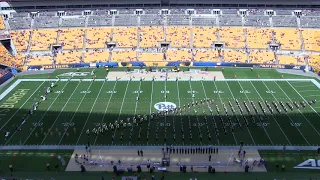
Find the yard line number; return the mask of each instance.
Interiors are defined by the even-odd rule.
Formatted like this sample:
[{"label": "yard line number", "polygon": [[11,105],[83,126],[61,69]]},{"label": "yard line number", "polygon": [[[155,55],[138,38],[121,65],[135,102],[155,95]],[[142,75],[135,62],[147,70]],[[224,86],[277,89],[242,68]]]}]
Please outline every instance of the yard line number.
[{"label": "yard line number", "polygon": [[266,93],[268,93],[273,94],[277,92],[270,90],[266,91]]},{"label": "yard line number", "polygon": [[216,91],[212,91],[216,94],[220,94],[225,92],[218,90],[214,90]]},{"label": "yard line number", "polygon": [[240,91],[240,93],[244,94],[251,93],[251,92],[247,90],[242,90],[244,91]]},{"label": "yard line number", "polygon": [[75,123],[71,122],[65,122],[61,124],[65,127],[70,127],[74,126]]},{"label": "yard line number", "polygon": [[60,94],[64,93],[64,91],[62,90],[60,91],[55,91],[55,93]]},{"label": "yard line number", "polygon": [[35,122],[31,124],[35,127],[40,127],[44,124],[41,122]]},{"label": "yard line number", "polygon": [[141,91],[137,90],[132,93],[139,94],[144,92],[140,90]]},{"label": "yard line number", "polygon": [[290,123],[290,125],[295,127],[299,127],[303,124],[301,123]]},{"label": "yard line number", "polygon": [[105,123],[94,123],[93,122],[94,126],[98,127],[105,126],[107,124]]},{"label": "yard line number", "polygon": [[162,94],[166,93],[170,93],[168,90],[164,91],[163,89],[161,92]]},{"label": "yard line number", "polygon": [[84,94],[88,94],[92,92],[89,90],[87,91],[82,91],[79,93]]},{"label": "yard line number", "polygon": [[117,91],[113,91],[112,90],[105,92],[109,94],[113,94],[117,93]]}]

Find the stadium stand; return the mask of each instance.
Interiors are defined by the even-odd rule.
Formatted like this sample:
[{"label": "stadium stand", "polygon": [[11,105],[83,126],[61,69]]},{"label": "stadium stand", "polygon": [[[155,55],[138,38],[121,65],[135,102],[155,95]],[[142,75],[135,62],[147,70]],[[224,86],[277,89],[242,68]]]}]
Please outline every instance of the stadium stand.
[{"label": "stadium stand", "polygon": [[244,30],[243,28],[235,27],[229,27],[225,28],[219,28],[220,36],[220,41],[225,43],[225,46],[229,48],[243,48],[245,45]]},{"label": "stadium stand", "polygon": [[83,43],[84,29],[80,28],[69,28],[67,29],[61,29],[60,32],[59,43],[61,44],[63,49],[78,49],[83,48]]},{"label": "stadium stand", "polygon": [[193,51],[194,60],[196,61],[211,62],[219,62],[218,55],[218,51],[217,51],[210,49],[208,50],[197,50]]},{"label": "stadium stand", "polygon": [[[143,61],[156,62],[189,61],[230,62],[247,63],[290,64],[305,65],[303,57],[295,55],[305,51],[315,51],[310,56],[310,65],[319,66],[320,36],[319,24],[320,18],[320,11],[314,10],[303,10],[301,15],[297,16],[296,11],[277,9],[269,12],[264,9],[250,9],[246,10],[232,9],[215,10],[207,8],[188,10],[181,8],[173,8],[164,13],[162,9],[143,9],[140,15],[134,7],[126,9],[108,10],[103,9],[93,10],[88,14],[81,10],[67,10],[61,15],[56,11],[48,11],[40,10],[34,18],[30,12],[12,12],[9,17],[0,16],[0,30],[8,29],[18,54],[13,57],[5,49],[0,51],[3,58],[1,62],[12,66],[53,64],[51,63],[66,64],[83,62],[87,63],[113,61],[118,62]],[[56,56],[52,55],[50,47],[56,44],[62,44],[62,49]],[[280,54],[278,50],[270,50],[269,44],[280,43],[280,51],[291,51]],[[224,43],[220,56],[217,50],[213,49],[216,42]],[[160,42],[169,42],[168,49],[160,46]],[[106,46],[107,43],[114,43],[117,45],[111,48]]]},{"label": "stadium stand", "polygon": [[274,36],[275,41],[280,43],[281,45],[281,49],[290,50],[297,50],[301,49],[301,47],[300,34],[298,29],[278,28],[273,28]]},{"label": "stadium stand", "polygon": [[0,30],[6,29],[5,28],[5,26],[4,21],[2,15],[0,15]]},{"label": "stadium stand", "polygon": [[279,64],[297,65],[301,65],[305,64],[304,61],[304,57],[302,56],[285,55],[278,55],[278,58]]},{"label": "stadium stand", "polygon": [[53,58],[52,56],[44,55],[37,55],[39,56],[34,55],[32,56],[28,56],[28,60],[27,60],[26,64],[30,66],[33,65],[49,65],[53,64]]},{"label": "stadium stand", "polygon": [[247,61],[247,60],[245,52],[241,50],[234,50],[236,51],[230,50],[223,50],[221,53],[222,58],[224,62],[229,62],[246,63]]},{"label": "stadium stand", "polygon": [[11,36],[11,38],[16,47],[17,51],[20,52],[26,52],[26,50],[27,50],[30,38],[30,30],[15,30],[17,31],[12,31],[10,32]]},{"label": "stadium stand", "polygon": [[152,61],[156,62],[163,61],[164,57],[164,54],[162,53],[139,53],[138,57],[139,61],[152,62]]},{"label": "stadium stand", "polygon": [[31,39],[31,51],[42,51],[49,50],[52,44],[55,44],[57,41],[57,34],[58,30],[54,29],[38,29],[33,31]]},{"label": "stadium stand", "polygon": [[0,78],[1,78],[8,73],[8,71],[3,69],[0,69]]},{"label": "stadium stand", "polygon": [[302,30],[302,34],[304,42],[305,48],[306,50],[319,51],[320,51],[320,31],[318,30],[304,29],[306,30]]},{"label": "stadium stand", "polygon": [[187,48],[185,47],[190,47],[190,28],[188,27],[180,27],[174,26],[172,27],[166,27],[166,41],[170,42],[170,46],[173,47],[182,47]]},{"label": "stadium stand", "polygon": [[145,27],[140,27],[140,47],[144,48],[149,47],[159,47],[159,42],[163,42],[164,40],[164,32],[162,27],[156,27],[149,26]]},{"label": "stadium stand", "polygon": [[111,41],[111,28],[106,28],[100,27],[102,28],[87,28],[86,31],[86,42],[85,47],[88,48],[94,48],[92,49],[99,48],[104,48],[106,47],[106,43]]},{"label": "stadium stand", "polygon": [[76,51],[70,51],[66,52],[58,53],[56,57],[56,64],[71,64],[78,63],[82,62],[82,52]]},{"label": "stadium stand", "polygon": [[125,62],[136,61],[137,55],[136,51],[130,50],[124,50],[122,51],[113,51],[112,53],[112,57],[111,61],[116,62]]},{"label": "stadium stand", "polygon": [[274,52],[265,51],[259,50],[252,50],[251,52],[250,50],[249,57],[249,61],[250,63],[267,64],[273,64],[275,63],[275,59]]},{"label": "stadium stand", "polygon": [[249,48],[259,48],[264,49],[268,48],[268,44],[272,42],[272,37],[271,33],[272,31],[270,29],[266,28],[246,28],[246,41]]},{"label": "stadium stand", "polygon": [[192,28],[193,36],[193,46],[198,48],[199,47],[211,47],[213,43],[217,41],[217,29],[219,28],[211,27],[194,27]]},{"label": "stadium stand", "polygon": [[90,63],[101,62],[105,62],[109,61],[109,59],[110,51],[106,50],[91,50],[84,53],[84,60],[83,58],[84,63]]},{"label": "stadium stand", "polygon": [[191,59],[191,55],[192,55],[190,50],[186,49],[180,49],[176,50],[170,49],[168,51],[167,49],[166,56],[166,60],[169,61],[190,61]]},{"label": "stadium stand", "polygon": [[120,47],[126,48],[131,47],[136,47],[138,42],[137,27],[118,27],[113,29],[113,41],[117,42],[119,48]]}]

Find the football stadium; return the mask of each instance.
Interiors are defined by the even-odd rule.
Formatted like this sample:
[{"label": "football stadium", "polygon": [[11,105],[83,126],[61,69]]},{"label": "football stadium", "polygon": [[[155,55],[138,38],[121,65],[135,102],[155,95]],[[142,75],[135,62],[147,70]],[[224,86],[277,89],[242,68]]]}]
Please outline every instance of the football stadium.
[{"label": "football stadium", "polygon": [[108,1],[13,0],[0,3],[0,174],[3,179],[133,179],[171,179],[176,180],[231,179],[320,179],[320,3],[315,1],[216,1],[173,1],[169,0],[153,1]]}]

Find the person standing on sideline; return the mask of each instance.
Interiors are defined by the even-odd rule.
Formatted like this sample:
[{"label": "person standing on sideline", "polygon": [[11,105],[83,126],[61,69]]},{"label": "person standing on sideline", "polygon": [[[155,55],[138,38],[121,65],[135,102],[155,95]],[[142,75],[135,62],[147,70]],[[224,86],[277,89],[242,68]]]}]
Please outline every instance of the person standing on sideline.
[{"label": "person standing on sideline", "polygon": [[140,151],[138,149],[137,154],[138,152],[138,156],[140,156]]},{"label": "person standing on sideline", "polygon": [[209,156],[209,163],[211,160],[211,153]]}]

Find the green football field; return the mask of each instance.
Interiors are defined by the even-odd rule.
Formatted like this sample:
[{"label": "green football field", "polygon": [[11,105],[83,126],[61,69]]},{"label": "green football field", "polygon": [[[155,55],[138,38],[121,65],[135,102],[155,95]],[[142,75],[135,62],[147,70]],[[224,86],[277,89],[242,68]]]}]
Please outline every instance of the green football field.
[{"label": "green football field", "polygon": [[[47,99],[39,104],[38,108],[32,115],[28,115],[28,111],[36,100],[40,100],[40,96],[44,94],[45,89],[54,78],[46,79],[42,77],[37,79],[26,76],[5,87],[7,91],[2,91],[0,124],[1,134],[0,145],[83,145],[89,143],[93,145],[206,145],[232,146],[239,145],[242,140],[245,145],[258,146],[314,146],[319,145],[320,129],[320,106],[319,102],[309,104],[309,102],[320,98],[319,82],[312,79],[294,79],[288,78],[266,79],[261,74],[261,79],[235,79],[210,81],[106,81],[101,77],[92,82],[91,77],[86,77],[81,81],[76,77],[57,81],[51,93],[47,94]],[[142,123],[129,127],[110,130],[97,136],[92,133],[88,136],[86,131],[123,120],[127,122],[128,117],[133,125],[132,116],[147,115],[148,119]],[[151,119],[150,113],[159,111],[155,107],[163,109],[167,105],[182,107],[197,101],[199,105],[188,111],[188,107],[180,114],[171,114],[157,118]],[[205,99],[210,99],[214,102],[199,103]],[[275,104],[280,108],[280,113],[275,109]],[[20,125],[25,118],[27,123]],[[270,104],[270,108],[266,106],[266,101]],[[9,133],[8,137],[4,138],[7,131]],[[237,107],[236,99],[240,103]],[[279,104],[283,102],[284,108]],[[209,113],[211,108],[213,116]],[[302,102],[306,105],[303,109]],[[299,103],[299,108],[294,105]],[[244,107],[246,102],[248,108]],[[269,110],[273,108],[273,113]],[[287,114],[284,109],[288,110]]]}]

